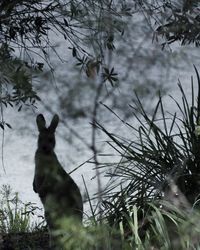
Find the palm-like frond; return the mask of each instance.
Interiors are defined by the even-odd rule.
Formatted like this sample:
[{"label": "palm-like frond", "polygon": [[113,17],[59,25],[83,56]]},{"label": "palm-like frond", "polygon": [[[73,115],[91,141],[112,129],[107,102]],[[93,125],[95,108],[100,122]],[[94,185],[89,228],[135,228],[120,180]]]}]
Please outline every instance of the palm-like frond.
[{"label": "palm-like frond", "polygon": [[145,111],[139,98],[136,94],[137,99],[133,106],[130,106],[140,124],[139,128],[135,128],[132,124],[126,124],[135,131],[138,137],[133,140],[121,138],[112,134],[97,122],[97,126],[111,139],[110,145],[121,155],[121,160],[118,164],[113,164],[113,171],[107,171],[107,176],[114,180],[110,186],[104,191],[104,198],[103,205],[105,209],[107,217],[113,222],[120,219],[129,208],[135,205],[138,207],[145,208],[148,202],[162,197],[168,182],[168,178],[172,178],[191,204],[194,204],[200,193],[200,187],[199,183],[200,175],[200,137],[197,131],[198,125],[200,118],[200,78],[197,70],[195,66],[195,70],[197,77],[198,89],[197,100],[195,96],[192,78],[191,85],[192,93],[190,103],[180,83],[178,84],[182,98],[182,104],[171,97],[177,107],[177,111],[182,115],[173,114],[165,112],[163,102],[160,96],[154,112],[151,117]]}]

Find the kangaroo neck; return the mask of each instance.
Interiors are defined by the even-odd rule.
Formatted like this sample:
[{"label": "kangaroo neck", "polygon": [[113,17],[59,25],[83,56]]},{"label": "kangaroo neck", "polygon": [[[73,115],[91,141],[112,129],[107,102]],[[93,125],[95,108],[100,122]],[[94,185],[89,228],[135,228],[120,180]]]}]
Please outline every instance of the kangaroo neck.
[{"label": "kangaroo neck", "polygon": [[48,161],[53,161],[51,160],[55,161],[59,161],[57,159],[57,157],[54,151],[53,150],[48,152],[49,153],[44,153],[43,150],[37,149],[35,156],[36,159],[40,159],[44,160],[44,159]]},{"label": "kangaroo neck", "polygon": [[42,148],[38,148],[36,152],[36,154],[45,155],[43,156],[48,155],[56,156],[55,151],[54,153],[54,149],[50,150],[43,150]]}]

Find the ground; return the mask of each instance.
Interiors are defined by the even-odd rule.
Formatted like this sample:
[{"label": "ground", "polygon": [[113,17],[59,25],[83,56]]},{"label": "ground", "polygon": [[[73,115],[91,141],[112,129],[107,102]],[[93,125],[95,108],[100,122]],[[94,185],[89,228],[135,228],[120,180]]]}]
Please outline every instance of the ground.
[{"label": "ground", "polygon": [[37,231],[39,232],[27,233],[21,233],[5,234],[0,236],[0,250],[46,250],[50,249],[49,246],[49,236],[47,232],[43,232]]}]

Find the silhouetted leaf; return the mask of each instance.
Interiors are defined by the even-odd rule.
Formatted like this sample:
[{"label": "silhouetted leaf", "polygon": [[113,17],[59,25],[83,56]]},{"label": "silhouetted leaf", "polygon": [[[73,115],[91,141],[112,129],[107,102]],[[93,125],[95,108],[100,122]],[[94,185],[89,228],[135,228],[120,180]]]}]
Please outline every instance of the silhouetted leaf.
[{"label": "silhouetted leaf", "polygon": [[7,123],[5,123],[8,128],[12,129],[11,125]]},{"label": "silhouetted leaf", "polygon": [[20,105],[18,109],[18,112],[20,112],[22,108],[22,105]]},{"label": "silhouetted leaf", "polygon": [[73,47],[72,52],[73,57],[76,57],[77,56],[77,52],[75,47]]},{"label": "silhouetted leaf", "polygon": [[4,129],[4,126],[1,122],[0,125],[1,129],[5,130]]}]

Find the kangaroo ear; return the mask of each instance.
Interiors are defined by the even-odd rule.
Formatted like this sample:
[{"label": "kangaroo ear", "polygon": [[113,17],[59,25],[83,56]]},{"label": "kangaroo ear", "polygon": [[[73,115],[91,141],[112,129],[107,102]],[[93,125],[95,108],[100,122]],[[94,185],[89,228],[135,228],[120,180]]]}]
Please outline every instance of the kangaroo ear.
[{"label": "kangaroo ear", "polygon": [[42,129],[46,128],[46,122],[44,116],[41,114],[39,114],[36,119],[36,121],[38,128],[39,131],[44,130]]},{"label": "kangaroo ear", "polygon": [[57,126],[59,122],[59,117],[56,113],[53,118],[49,127],[49,129],[53,131],[54,132],[57,127]]}]

